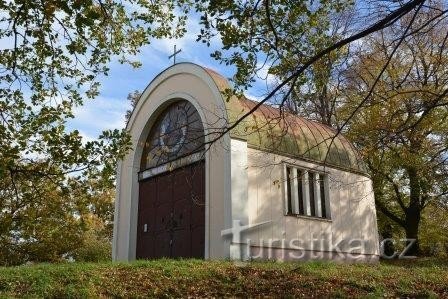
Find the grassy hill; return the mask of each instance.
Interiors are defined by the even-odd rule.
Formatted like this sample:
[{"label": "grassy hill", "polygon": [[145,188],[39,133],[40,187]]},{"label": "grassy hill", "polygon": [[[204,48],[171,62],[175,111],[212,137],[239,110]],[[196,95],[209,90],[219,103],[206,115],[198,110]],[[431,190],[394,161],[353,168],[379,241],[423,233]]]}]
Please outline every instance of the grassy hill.
[{"label": "grassy hill", "polygon": [[349,265],[319,262],[295,263],[257,262],[240,265],[225,261],[174,260],[141,261],[130,263],[87,263],[45,264],[5,268],[0,268],[0,297],[143,297],[187,297],[257,296],[264,295],[274,297],[282,296],[355,297],[377,296],[404,297],[448,297],[448,261],[431,259],[422,260],[383,262],[377,265],[365,265],[359,264]]}]

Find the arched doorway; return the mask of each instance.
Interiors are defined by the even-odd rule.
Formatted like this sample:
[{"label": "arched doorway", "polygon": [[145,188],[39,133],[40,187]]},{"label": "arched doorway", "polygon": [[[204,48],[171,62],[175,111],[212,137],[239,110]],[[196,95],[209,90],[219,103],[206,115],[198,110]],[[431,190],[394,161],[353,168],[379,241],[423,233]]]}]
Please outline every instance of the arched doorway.
[{"label": "arched doorway", "polygon": [[170,104],[159,114],[148,135],[144,147],[139,175],[139,195],[138,212],[136,258],[147,259],[165,257],[204,258],[205,236],[205,172],[204,151],[204,128],[198,112],[192,104],[185,100],[179,100]]}]

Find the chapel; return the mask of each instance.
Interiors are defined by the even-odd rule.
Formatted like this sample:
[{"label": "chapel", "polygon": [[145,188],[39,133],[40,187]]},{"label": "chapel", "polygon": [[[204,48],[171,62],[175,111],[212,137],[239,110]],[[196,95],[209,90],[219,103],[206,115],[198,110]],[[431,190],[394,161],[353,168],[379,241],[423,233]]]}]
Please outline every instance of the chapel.
[{"label": "chapel", "polygon": [[353,145],[346,138],[327,126],[280,110],[265,103],[249,114],[259,103],[243,97],[228,97],[224,92],[231,87],[226,79],[215,71],[192,63],[178,63],[168,68],[155,77],[142,94],[126,126],[132,140],[132,149],[118,165],[113,244],[113,260],[125,261],[137,259],[176,258],[224,259],[249,260],[253,259],[298,260],[321,259],[347,261],[376,262],[379,255],[379,243],[372,182],[360,157]]}]

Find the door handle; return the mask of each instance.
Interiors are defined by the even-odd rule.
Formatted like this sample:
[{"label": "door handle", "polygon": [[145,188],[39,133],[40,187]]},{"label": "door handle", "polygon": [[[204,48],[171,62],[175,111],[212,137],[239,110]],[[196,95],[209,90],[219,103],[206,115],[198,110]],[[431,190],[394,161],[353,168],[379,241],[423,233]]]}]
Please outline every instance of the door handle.
[{"label": "door handle", "polygon": [[144,224],[143,227],[143,232],[147,232],[148,231],[148,227],[147,224]]}]

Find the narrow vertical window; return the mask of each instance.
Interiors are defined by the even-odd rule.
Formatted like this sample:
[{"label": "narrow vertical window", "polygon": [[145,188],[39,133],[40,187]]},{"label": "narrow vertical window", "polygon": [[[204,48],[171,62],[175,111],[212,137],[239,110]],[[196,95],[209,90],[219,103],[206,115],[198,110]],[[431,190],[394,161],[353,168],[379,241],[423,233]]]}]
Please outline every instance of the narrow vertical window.
[{"label": "narrow vertical window", "polygon": [[300,215],[304,215],[304,206],[303,189],[303,185],[302,181],[303,177],[303,171],[302,171],[298,169],[297,171],[298,189],[298,197],[299,209],[299,213]]},{"label": "narrow vertical window", "polygon": [[300,215],[330,219],[331,215],[329,207],[327,174],[316,171],[307,171],[307,170],[285,165],[284,172],[285,178],[284,185],[285,199],[284,207],[286,215],[296,216]]},{"label": "narrow vertical window", "polygon": [[311,172],[309,172],[308,175],[309,194],[309,199],[311,211],[311,216],[316,216],[315,198],[314,187],[314,179],[315,181],[314,174]]},{"label": "narrow vertical window", "polygon": [[287,215],[291,215],[292,213],[292,205],[291,186],[291,169],[290,167],[286,167],[286,175],[287,193]]},{"label": "narrow vertical window", "polygon": [[320,186],[320,190],[321,206],[322,216],[323,218],[327,218],[326,207],[326,202],[325,185],[325,175],[321,174],[319,174]]}]

